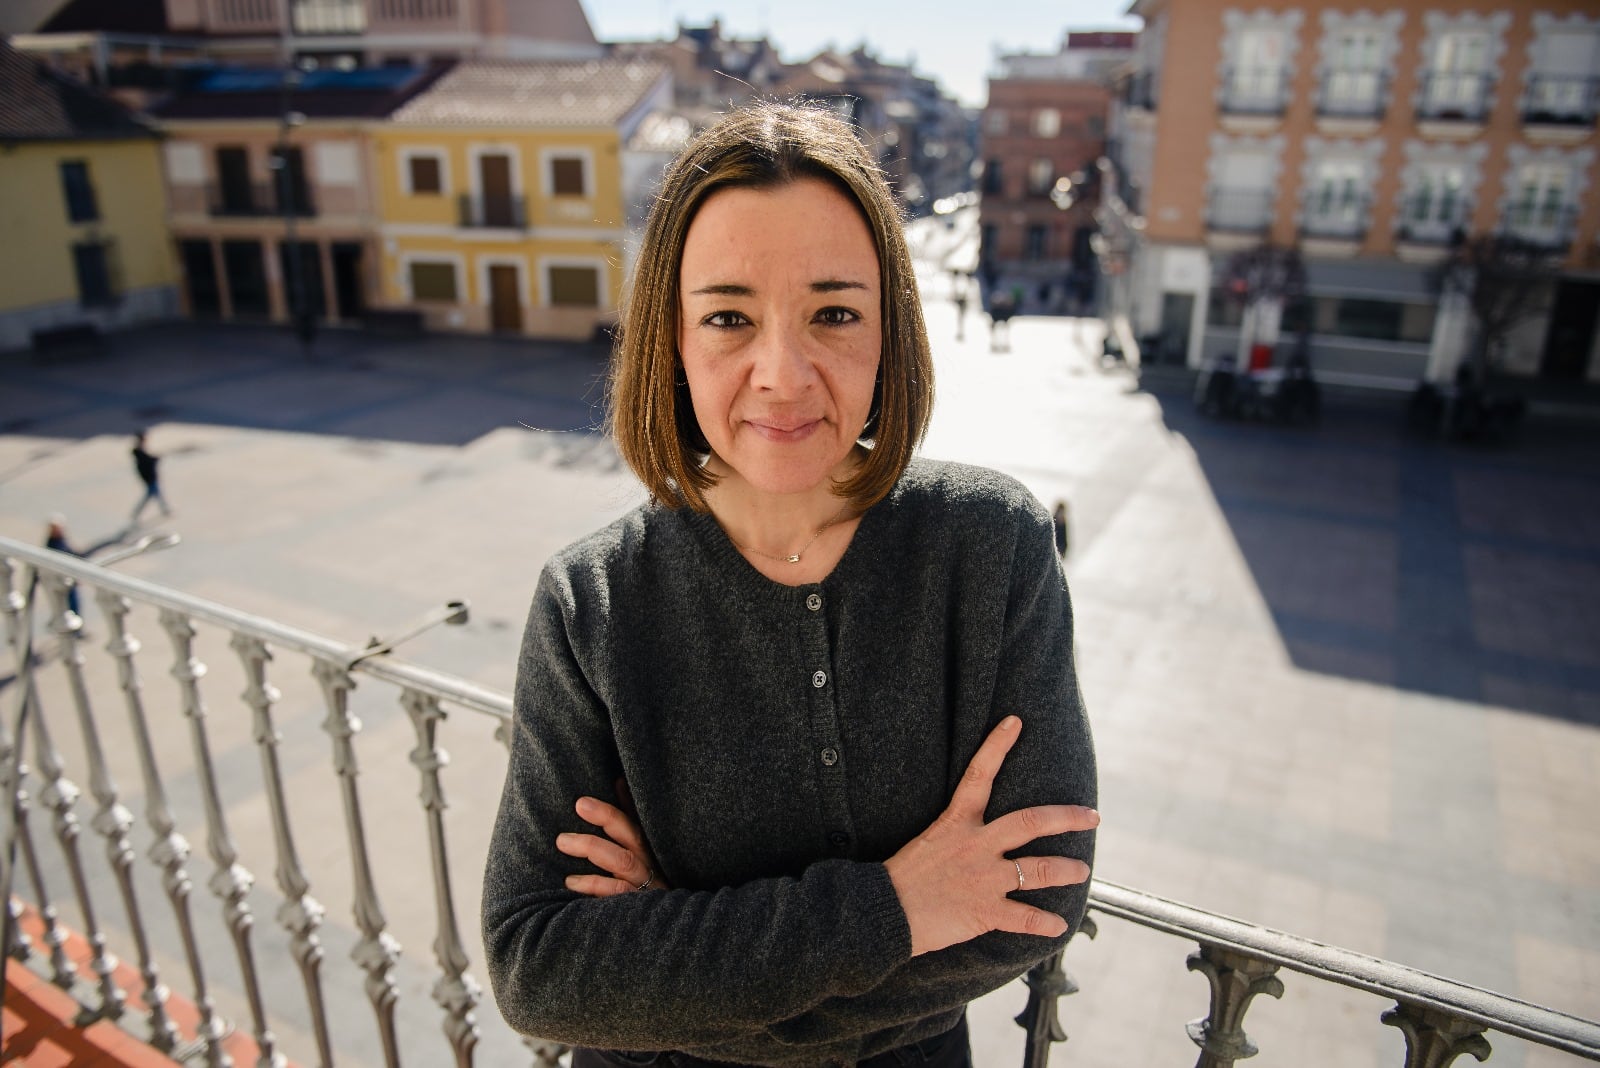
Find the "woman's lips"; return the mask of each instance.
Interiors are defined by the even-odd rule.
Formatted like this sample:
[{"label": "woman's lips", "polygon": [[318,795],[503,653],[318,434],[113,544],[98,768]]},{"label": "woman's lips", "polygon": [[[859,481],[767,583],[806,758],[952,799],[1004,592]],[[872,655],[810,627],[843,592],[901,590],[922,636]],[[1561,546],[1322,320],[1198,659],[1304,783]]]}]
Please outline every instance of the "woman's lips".
[{"label": "woman's lips", "polygon": [[747,426],[764,439],[776,443],[790,443],[806,440],[821,424],[823,420],[818,419],[801,422],[766,422],[747,420]]}]

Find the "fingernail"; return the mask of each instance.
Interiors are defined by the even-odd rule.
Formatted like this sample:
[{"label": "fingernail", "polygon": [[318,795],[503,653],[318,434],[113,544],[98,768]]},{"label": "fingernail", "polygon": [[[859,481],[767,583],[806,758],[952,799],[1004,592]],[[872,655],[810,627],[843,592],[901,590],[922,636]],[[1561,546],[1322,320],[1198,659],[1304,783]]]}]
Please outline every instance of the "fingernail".
[{"label": "fingernail", "polygon": [[576,836],[569,833],[560,833],[556,839],[556,844],[559,850],[573,844]]},{"label": "fingernail", "polygon": [[565,888],[572,891],[577,892],[579,888],[576,884],[577,880],[577,876],[568,876],[564,881]]},{"label": "fingernail", "polygon": [[1001,726],[1007,730],[1014,730],[1020,727],[1021,721],[1019,717],[1015,715],[1009,715],[1002,720]]}]

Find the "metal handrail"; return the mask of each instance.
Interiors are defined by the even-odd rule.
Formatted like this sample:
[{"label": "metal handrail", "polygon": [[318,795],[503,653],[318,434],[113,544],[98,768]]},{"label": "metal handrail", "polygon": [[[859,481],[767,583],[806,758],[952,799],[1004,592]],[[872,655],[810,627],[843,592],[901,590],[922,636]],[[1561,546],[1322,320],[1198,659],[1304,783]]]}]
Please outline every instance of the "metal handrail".
[{"label": "metal handrail", "polygon": [[1142,891],[1097,879],[1090,892],[1090,908],[1144,927],[1229,950],[1315,978],[1463,1018],[1493,1030],[1592,1059],[1600,1059],[1600,1024],[1401,965],[1200,909]]},{"label": "metal handrail", "polygon": [[[278,647],[329,661],[348,664],[368,651],[366,646],[339,642],[305,630],[161,586],[76,558],[0,536],[0,555],[13,557],[143,602],[159,608],[178,611],[190,617],[264,640]],[[384,658],[362,659],[352,670],[401,687],[413,688],[450,701],[454,705],[510,723],[513,705],[509,696],[455,676],[396,659]]]}]

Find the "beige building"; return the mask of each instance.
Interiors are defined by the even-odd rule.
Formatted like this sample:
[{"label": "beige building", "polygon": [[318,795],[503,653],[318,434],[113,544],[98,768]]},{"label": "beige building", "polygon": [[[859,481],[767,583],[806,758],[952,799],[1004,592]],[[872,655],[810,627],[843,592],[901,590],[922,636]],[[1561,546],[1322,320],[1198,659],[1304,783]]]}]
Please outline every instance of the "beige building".
[{"label": "beige building", "polygon": [[1597,106],[1600,101],[1600,14],[1591,0],[1553,0],[1489,7],[1460,0],[1405,0],[1378,8],[1289,0],[1136,0],[1130,11],[1146,21],[1113,114],[1109,204],[1101,211],[1103,267],[1113,316],[1125,312],[1152,357],[1195,365],[1243,347],[1242,310],[1218,291],[1218,277],[1231,253],[1266,241],[1300,247],[1307,264],[1307,296],[1250,324],[1256,341],[1283,329],[1309,328],[1314,369],[1327,381],[1402,386],[1450,376],[1471,340],[1470,316],[1455,299],[1440,300],[1427,276],[1457,233],[1510,233],[1545,248],[1560,273],[1500,357],[1510,371],[1551,378],[1600,380],[1600,279]]}]

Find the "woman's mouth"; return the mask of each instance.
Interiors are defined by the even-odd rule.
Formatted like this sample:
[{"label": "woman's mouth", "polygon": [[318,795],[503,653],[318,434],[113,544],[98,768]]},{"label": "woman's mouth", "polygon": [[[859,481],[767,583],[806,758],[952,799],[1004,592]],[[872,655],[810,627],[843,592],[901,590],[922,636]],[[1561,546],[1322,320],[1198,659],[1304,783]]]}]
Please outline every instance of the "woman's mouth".
[{"label": "woman's mouth", "polygon": [[822,419],[800,421],[764,421],[748,420],[746,425],[765,440],[776,443],[791,443],[805,440],[821,425]]}]

